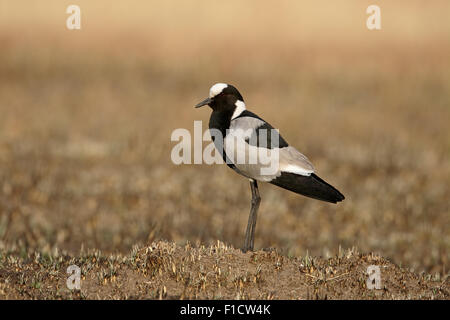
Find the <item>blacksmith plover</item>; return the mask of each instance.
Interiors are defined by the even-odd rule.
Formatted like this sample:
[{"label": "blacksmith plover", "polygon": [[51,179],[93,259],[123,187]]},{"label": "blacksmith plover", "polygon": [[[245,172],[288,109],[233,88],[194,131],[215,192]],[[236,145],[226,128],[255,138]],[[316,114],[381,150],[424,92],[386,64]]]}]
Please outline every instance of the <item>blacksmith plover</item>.
[{"label": "blacksmith plover", "polygon": [[[206,105],[211,106],[212,112],[209,123],[210,132],[216,148],[221,153],[224,160],[233,170],[249,179],[252,193],[251,208],[246,233],[243,251],[253,250],[254,244],[254,235],[258,210],[261,199],[259,193],[257,181],[267,182],[305,196],[327,202],[336,203],[344,200],[344,196],[335,188],[317,176],[314,167],[306,157],[285,141],[271,125],[255,114],[247,110],[242,96],[234,86],[223,83],[217,83],[210,88],[209,97],[197,104],[196,108]],[[270,156],[277,155],[269,159],[276,159],[277,166],[274,171],[269,169],[270,165],[258,157],[253,158],[253,162],[249,160],[252,152],[258,155],[265,153]],[[262,169],[266,169],[265,174]]]}]

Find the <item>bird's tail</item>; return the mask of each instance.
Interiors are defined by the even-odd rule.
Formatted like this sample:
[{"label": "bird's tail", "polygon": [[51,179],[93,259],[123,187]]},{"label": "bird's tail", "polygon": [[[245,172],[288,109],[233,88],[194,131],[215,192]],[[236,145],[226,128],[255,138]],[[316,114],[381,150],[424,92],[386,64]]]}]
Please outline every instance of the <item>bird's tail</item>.
[{"label": "bird's tail", "polygon": [[342,194],[335,188],[314,174],[307,176],[300,175],[288,172],[283,172],[280,176],[269,182],[278,186],[289,190],[302,195],[316,199],[333,203],[339,202],[345,199],[344,195]]}]

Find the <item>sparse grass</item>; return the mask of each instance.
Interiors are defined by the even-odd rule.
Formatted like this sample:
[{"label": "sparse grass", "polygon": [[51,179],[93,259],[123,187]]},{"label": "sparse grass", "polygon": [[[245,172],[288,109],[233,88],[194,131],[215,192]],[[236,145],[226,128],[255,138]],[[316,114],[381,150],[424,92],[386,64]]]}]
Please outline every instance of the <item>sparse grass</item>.
[{"label": "sparse grass", "polygon": [[[1,274],[0,289],[4,298],[65,299],[242,299],[261,299],[449,299],[449,287],[448,278],[437,279],[425,274],[418,275],[397,266],[385,259],[373,254],[362,255],[355,250],[348,250],[342,258],[336,256],[328,259],[314,258],[309,266],[305,265],[302,258],[287,258],[275,250],[254,252],[245,254],[220,242],[208,247],[187,245],[183,247],[174,243],[156,242],[127,255],[121,254],[106,256],[97,251],[75,257],[71,257],[64,254],[52,257],[53,262],[50,266],[35,258],[40,253],[28,253],[26,258],[17,259],[14,252],[10,252],[2,260],[6,265]],[[77,264],[82,270],[81,290],[70,290],[65,287],[67,276],[65,269],[71,264]],[[381,266],[382,290],[371,290],[366,288],[366,269],[368,265],[377,265]],[[15,270],[15,272],[5,272],[5,270]]]},{"label": "sparse grass", "polygon": [[[272,10],[256,12],[251,4],[209,4],[195,21],[189,17],[194,5],[155,4],[118,6],[104,12],[101,1],[79,3],[85,13],[81,32],[64,30],[65,5],[58,2],[41,2],[38,8],[27,7],[11,2],[0,13],[0,193],[0,297],[31,298],[97,298],[88,290],[81,293],[67,292],[65,268],[71,264],[81,264],[85,287],[103,288],[98,297],[147,298],[208,298],[321,298],[354,297],[365,292],[367,298],[409,297],[448,298],[448,288],[430,295],[429,283],[447,284],[450,252],[449,214],[450,182],[450,41],[448,1],[425,4],[413,1],[383,4],[383,31],[373,34],[364,29],[366,3],[348,1],[345,10],[306,2],[280,5]],[[191,165],[175,166],[170,161],[171,131],[179,127],[193,130],[193,120],[202,120],[205,130],[209,111],[193,109],[193,105],[205,96],[210,85],[218,81],[232,82],[241,90],[248,106],[282,131],[284,137],[312,160],[321,176],[344,192],[346,200],[337,206],[310,200],[272,186],[261,185],[262,200],[256,231],[255,248],[277,248],[252,255],[250,259],[231,248],[241,247],[250,203],[249,183],[224,166]],[[411,293],[398,289],[394,295],[363,291],[361,274],[349,273],[357,278],[342,276],[348,271],[323,264],[347,261],[348,248],[356,247],[362,252],[375,252],[403,268],[392,267],[395,277],[410,269],[428,286]],[[303,268],[301,291],[268,290],[272,285],[265,267],[279,275],[287,266]],[[182,257],[165,257],[141,252],[160,239],[176,242],[166,246]],[[183,267],[179,259],[191,264],[208,257],[201,270]],[[338,284],[360,288],[353,293],[333,288]],[[231,268],[238,260],[247,264],[241,273]],[[127,288],[134,278],[138,284],[136,291]],[[208,12],[223,12],[215,20]],[[369,255],[361,255],[354,261],[365,261]],[[272,24],[273,16],[286,17]],[[167,20],[176,11],[180,18]],[[361,14],[361,20],[347,18]],[[233,22],[227,18],[232,11]]]}]

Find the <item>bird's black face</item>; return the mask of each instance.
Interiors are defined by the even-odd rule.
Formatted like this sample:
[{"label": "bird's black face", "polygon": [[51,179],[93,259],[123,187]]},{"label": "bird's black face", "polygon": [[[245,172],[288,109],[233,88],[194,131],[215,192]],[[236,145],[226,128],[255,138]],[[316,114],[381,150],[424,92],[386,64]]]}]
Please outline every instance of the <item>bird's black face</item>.
[{"label": "bird's black face", "polygon": [[197,108],[205,105],[209,105],[214,111],[233,111],[236,107],[236,103],[238,100],[243,101],[241,94],[239,92],[234,86],[230,85],[220,84],[216,84],[211,88],[210,93],[210,97],[197,104],[195,107]]}]

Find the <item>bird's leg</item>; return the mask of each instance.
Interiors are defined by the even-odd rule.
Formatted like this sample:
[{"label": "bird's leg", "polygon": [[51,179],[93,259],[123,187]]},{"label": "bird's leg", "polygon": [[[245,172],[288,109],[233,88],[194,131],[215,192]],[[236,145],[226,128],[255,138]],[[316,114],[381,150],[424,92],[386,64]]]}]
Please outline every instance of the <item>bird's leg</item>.
[{"label": "bird's leg", "polygon": [[246,231],[245,240],[243,251],[247,252],[248,250],[253,251],[254,245],[254,236],[256,224],[257,216],[257,212],[259,208],[260,202],[261,200],[256,180],[251,179],[250,182],[251,190],[252,194],[251,207],[248,223]]}]

